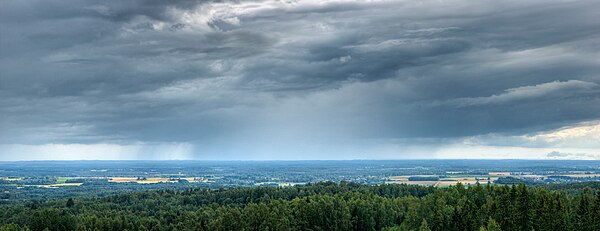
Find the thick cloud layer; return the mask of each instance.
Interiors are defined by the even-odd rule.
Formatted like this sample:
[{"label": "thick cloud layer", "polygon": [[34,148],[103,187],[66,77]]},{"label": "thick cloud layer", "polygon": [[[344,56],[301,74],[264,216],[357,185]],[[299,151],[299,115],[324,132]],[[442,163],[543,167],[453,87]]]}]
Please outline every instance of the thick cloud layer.
[{"label": "thick cloud layer", "polygon": [[[0,159],[97,158],[104,152],[123,153],[124,158],[169,158],[176,152],[175,158],[224,159],[312,159],[468,157],[455,154],[463,152],[482,158],[493,148],[530,148],[545,157],[600,155],[600,133],[597,129],[582,137],[577,132],[559,142],[545,139],[546,135],[571,129],[595,127],[600,118],[600,20],[600,2],[592,1],[362,1],[91,1],[69,1],[3,0],[0,14]],[[561,153],[579,153],[575,155],[557,155]]]}]

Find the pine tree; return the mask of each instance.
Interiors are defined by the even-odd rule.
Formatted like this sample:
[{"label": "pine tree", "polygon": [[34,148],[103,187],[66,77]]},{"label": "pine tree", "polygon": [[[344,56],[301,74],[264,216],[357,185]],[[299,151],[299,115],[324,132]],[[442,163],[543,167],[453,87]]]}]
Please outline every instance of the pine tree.
[{"label": "pine tree", "polygon": [[592,197],[591,189],[588,187],[586,187],[581,194],[576,210],[575,219],[575,226],[576,230],[587,231],[592,230],[594,225],[591,211]]},{"label": "pine tree", "polygon": [[531,208],[531,201],[527,187],[523,184],[519,184],[517,191],[517,195],[516,206],[518,215],[517,218],[517,224],[519,224],[520,230],[524,230],[528,231],[532,229],[532,216],[533,216]]},{"label": "pine tree", "polygon": [[72,198],[69,198],[66,203],[66,207],[73,207],[74,206],[74,202]]},{"label": "pine tree", "polygon": [[593,206],[592,213],[592,221],[594,221],[594,230],[600,230],[600,189],[596,189],[596,194]]},{"label": "pine tree", "polygon": [[419,231],[431,231],[431,230],[428,225],[426,220],[424,219],[423,219],[420,226]]},{"label": "pine tree", "polygon": [[500,225],[492,218],[489,218],[487,226],[487,231],[501,231]]},{"label": "pine tree", "polygon": [[13,223],[12,223],[11,224],[5,225],[0,226],[0,231],[19,231],[23,229],[18,225]]}]

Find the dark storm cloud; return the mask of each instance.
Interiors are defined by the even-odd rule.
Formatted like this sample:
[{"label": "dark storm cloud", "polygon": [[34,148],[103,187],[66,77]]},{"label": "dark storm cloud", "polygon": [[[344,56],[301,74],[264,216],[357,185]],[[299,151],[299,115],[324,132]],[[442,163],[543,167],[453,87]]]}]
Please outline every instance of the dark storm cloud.
[{"label": "dark storm cloud", "polygon": [[146,16],[153,19],[162,20],[169,20],[170,18],[166,12],[169,9],[187,9],[195,7],[200,4],[214,2],[216,1],[200,1],[178,0],[171,1],[151,0],[109,1],[92,0],[86,1],[76,1],[72,0],[58,1],[53,1],[33,0],[25,2],[21,1],[8,0],[3,1],[4,9],[0,18],[4,22],[32,22],[46,20],[57,20],[79,18],[101,18],[113,21],[127,21],[137,16]]},{"label": "dark storm cloud", "polygon": [[[380,140],[395,142],[406,140],[448,139],[489,134],[522,135],[600,119],[600,21],[600,2],[528,1],[477,2],[463,1],[343,1],[333,2],[305,1],[289,2],[267,1],[20,1],[7,0],[0,9],[0,142],[6,144],[172,142],[187,142],[215,150],[234,142],[252,150],[252,143],[276,142],[283,146],[301,147],[305,145]],[[269,148],[259,145],[256,152]]]}]

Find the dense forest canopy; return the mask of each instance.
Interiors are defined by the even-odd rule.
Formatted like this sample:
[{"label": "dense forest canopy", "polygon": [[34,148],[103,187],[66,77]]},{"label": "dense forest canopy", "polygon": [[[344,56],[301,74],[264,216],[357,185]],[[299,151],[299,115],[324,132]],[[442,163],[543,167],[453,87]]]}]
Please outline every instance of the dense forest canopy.
[{"label": "dense forest canopy", "polygon": [[304,186],[284,188],[272,188],[266,187],[213,190],[205,189],[192,189],[180,191],[166,190],[139,192],[96,198],[85,198],[39,202],[2,206],[0,213],[0,230],[216,230],[490,230],[600,230],[600,193],[595,184],[555,185],[551,188],[545,187],[474,185],[466,187],[460,184],[447,188],[440,188],[406,185],[383,185],[373,186],[344,182],[323,182]]}]

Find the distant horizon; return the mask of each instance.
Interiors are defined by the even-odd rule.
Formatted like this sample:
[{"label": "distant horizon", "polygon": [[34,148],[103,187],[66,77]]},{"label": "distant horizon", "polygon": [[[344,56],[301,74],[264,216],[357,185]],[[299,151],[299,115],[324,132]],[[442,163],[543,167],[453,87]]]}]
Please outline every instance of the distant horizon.
[{"label": "distant horizon", "polygon": [[175,162],[179,161],[208,162],[300,162],[305,161],[309,162],[332,161],[438,161],[453,160],[451,161],[459,160],[482,161],[600,161],[600,159],[498,159],[494,159],[490,158],[486,159],[471,159],[451,158],[453,159],[445,158],[439,158],[437,159],[50,159],[42,160],[44,159],[34,160],[0,160],[0,162],[93,162],[98,161],[115,162],[119,161],[130,162]]}]

